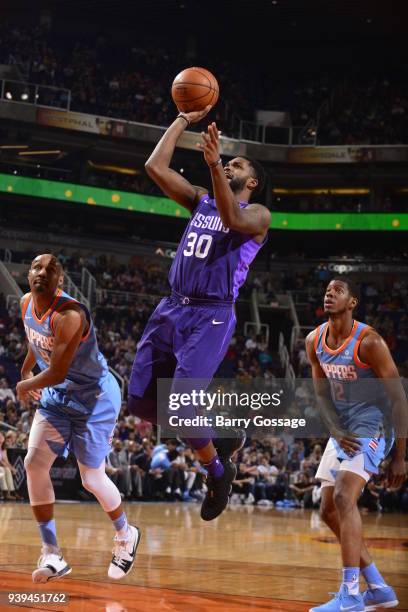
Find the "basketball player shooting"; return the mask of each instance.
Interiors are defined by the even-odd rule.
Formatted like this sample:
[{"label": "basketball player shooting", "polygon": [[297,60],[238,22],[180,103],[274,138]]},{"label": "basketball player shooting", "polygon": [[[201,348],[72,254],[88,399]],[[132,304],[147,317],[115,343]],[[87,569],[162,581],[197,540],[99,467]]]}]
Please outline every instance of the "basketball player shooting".
[{"label": "basketball player shooting", "polygon": [[[352,318],[358,302],[358,290],[349,279],[333,279],[327,287],[324,299],[324,309],[330,320],[309,334],[306,340],[307,353],[310,362],[319,411],[331,434],[316,475],[321,482],[322,492],[321,512],[323,519],[340,541],[343,565],[343,581],[335,598],[323,605],[313,608],[310,612],[329,612],[374,610],[378,608],[390,608],[399,604],[394,590],[388,585],[372,560],[362,537],[362,523],[357,503],[362,491],[372,475],[378,473],[378,467],[394,444],[394,431],[386,416],[391,409],[393,422],[397,427],[394,453],[389,464],[388,485],[399,488],[406,478],[405,454],[406,450],[407,412],[406,396],[395,364],[385,342],[373,328]],[[366,591],[360,595],[359,586],[360,570],[367,584]]]},{"label": "basketball player shooting", "polygon": [[[107,574],[112,579],[121,579],[131,570],[140,538],[139,528],[128,524],[118,489],[105,473],[105,458],[110,450],[110,442],[121,405],[120,388],[109,370],[105,359],[99,351],[93,323],[86,307],[62,291],[63,271],[60,262],[50,254],[36,256],[31,265],[28,276],[31,291],[21,299],[22,316],[28,342],[28,350],[21,372],[22,379],[17,385],[17,397],[24,406],[32,399],[40,400],[40,406],[36,412],[30,432],[25,466],[30,503],[38,525],[43,546],[37,569],[33,573],[33,582],[42,583],[62,577],[72,571],[62,554],[57,539],[54,512],[55,496],[50,475],[50,470],[57,455],[66,455],[69,447],[77,458],[83,486],[94,495],[111,520],[116,531],[113,555]],[[33,376],[32,369],[37,365],[41,372]]]},{"label": "basketball player shooting", "polygon": [[[167,196],[189,210],[192,216],[181,239],[169,276],[171,295],[162,300],[150,318],[139,343],[129,386],[129,412],[151,422],[157,422],[157,378],[173,379],[171,393],[186,389],[186,379],[203,379],[209,383],[227,351],[236,323],[233,305],[244,282],[251,262],[266,241],[271,214],[265,206],[250,202],[261,192],[264,184],[264,171],[256,161],[243,157],[234,158],[223,166],[220,154],[219,132],[214,122],[201,135],[202,141],[199,145],[210,170],[214,197],[210,197],[208,189],[193,185],[169,167],[178,140],[188,126],[203,119],[212,107],[208,106],[204,110],[185,113],[181,112],[162,137],[146,164],[146,171]],[[219,438],[211,428],[202,427],[188,442],[196,451],[208,474],[207,483],[208,490],[201,509],[201,517],[208,521],[216,518],[226,507],[232,483],[236,475],[236,468],[229,457],[244,444],[244,432],[237,432],[235,438]],[[180,417],[191,418],[195,416],[195,407],[189,406],[178,411]]]}]

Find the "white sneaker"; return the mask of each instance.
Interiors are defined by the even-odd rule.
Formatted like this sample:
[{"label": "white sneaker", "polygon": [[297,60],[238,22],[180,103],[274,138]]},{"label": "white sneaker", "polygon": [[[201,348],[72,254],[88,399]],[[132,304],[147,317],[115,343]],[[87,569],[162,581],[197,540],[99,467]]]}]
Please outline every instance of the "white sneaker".
[{"label": "white sneaker", "polygon": [[260,506],[271,507],[273,506],[273,502],[270,500],[266,499],[262,499],[258,501],[257,505]]},{"label": "white sneaker", "polygon": [[229,500],[229,503],[232,505],[240,504],[241,502],[239,494],[235,493],[233,494],[232,494]]},{"label": "white sneaker", "polygon": [[117,535],[114,538],[114,546],[112,560],[109,566],[108,573],[109,578],[116,580],[120,579],[127,575],[131,570],[135,560],[136,551],[141,538],[141,534],[137,526],[129,525],[127,537],[126,539],[119,539]]},{"label": "white sneaker", "polygon": [[32,574],[32,579],[34,583],[43,583],[60,578],[67,574],[71,573],[72,569],[65,560],[62,555],[60,550],[54,546],[44,545],[42,548],[42,553],[38,561],[38,567]]},{"label": "white sneaker", "polygon": [[244,502],[245,505],[253,505],[255,501],[255,498],[253,494],[251,493],[250,492]]}]

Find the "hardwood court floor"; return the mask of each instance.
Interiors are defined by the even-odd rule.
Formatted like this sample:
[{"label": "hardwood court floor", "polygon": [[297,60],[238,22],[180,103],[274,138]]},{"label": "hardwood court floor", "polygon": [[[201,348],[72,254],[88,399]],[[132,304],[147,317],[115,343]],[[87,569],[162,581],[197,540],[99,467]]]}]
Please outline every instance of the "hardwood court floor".
[{"label": "hardwood court floor", "polygon": [[[38,529],[32,518],[30,506],[23,504],[0,504],[0,592],[4,592],[0,610],[66,610],[70,612],[107,611],[148,612],[152,610],[171,612],[252,612],[281,611],[306,612],[312,603],[327,601],[329,592],[338,586],[340,563],[339,549],[329,530],[322,525],[316,512],[297,510],[280,511],[250,507],[231,507],[216,521],[207,524],[200,519],[198,505],[178,504],[126,504],[129,520],[143,529],[135,567],[125,581],[114,583],[107,578],[113,532],[108,520],[97,504],[58,504],[56,508],[57,532],[66,557],[74,571],[66,578],[34,589],[30,578],[39,553]],[[408,610],[408,517],[403,515],[370,515],[364,517],[365,532],[377,565],[396,590],[400,601],[399,610]],[[71,599],[67,606],[10,607],[3,602],[5,591],[67,592]]]}]

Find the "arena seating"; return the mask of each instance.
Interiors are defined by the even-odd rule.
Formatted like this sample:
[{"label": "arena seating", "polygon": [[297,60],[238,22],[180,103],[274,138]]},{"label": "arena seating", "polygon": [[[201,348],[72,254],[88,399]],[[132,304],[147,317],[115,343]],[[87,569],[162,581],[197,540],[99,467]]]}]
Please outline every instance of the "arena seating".
[{"label": "arena seating", "polygon": [[[114,42],[103,33],[92,42],[60,35],[57,31],[35,24],[31,27],[17,23],[4,22],[0,27],[0,63],[16,66],[29,82],[69,89],[72,93],[71,110],[159,125],[168,125],[176,112],[168,94],[172,79],[190,60],[182,53],[169,52],[161,41],[151,41],[150,45],[128,47]],[[231,136],[235,136],[233,116],[254,122],[253,109],[265,109],[289,112],[293,126],[305,126],[310,122],[317,127],[317,140],[320,145],[408,143],[408,100],[406,80],[401,73],[395,76],[391,65],[388,72],[373,74],[372,69],[361,74],[348,74],[348,68],[342,67],[318,75],[297,73],[295,88],[291,79],[271,73],[270,67],[260,63],[249,70],[242,64],[237,68],[225,58],[214,62],[212,69],[219,79],[222,95],[213,116],[222,130]],[[46,101],[49,106],[61,104],[60,95]]]}]

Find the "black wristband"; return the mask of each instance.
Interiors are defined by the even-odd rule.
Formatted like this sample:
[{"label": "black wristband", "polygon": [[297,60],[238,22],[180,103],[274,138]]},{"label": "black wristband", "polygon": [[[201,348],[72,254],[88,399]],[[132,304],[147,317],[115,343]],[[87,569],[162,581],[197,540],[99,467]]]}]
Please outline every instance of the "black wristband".
[{"label": "black wristband", "polygon": [[211,168],[215,168],[217,165],[222,164],[222,161],[221,156],[215,163],[209,164],[210,169]]},{"label": "black wristband", "polygon": [[190,124],[190,123],[187,118],[186,118],[184,114],[180,113],[176,118],[181,118],[185,120],[187,124],[188,127]]}]

